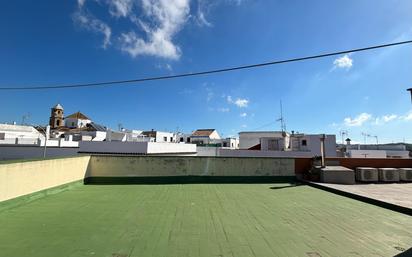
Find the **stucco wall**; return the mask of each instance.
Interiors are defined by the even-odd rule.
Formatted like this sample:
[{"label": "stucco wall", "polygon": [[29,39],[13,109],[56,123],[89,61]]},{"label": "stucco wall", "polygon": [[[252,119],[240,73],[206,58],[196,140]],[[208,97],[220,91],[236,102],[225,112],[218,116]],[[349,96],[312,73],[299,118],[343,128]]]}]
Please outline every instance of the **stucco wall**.
[{"label": "stucco wall", "polygon": [[86,173],[90,157],[88,156],[81,156],[81,157],[47,160],[24,162],[5,164],[0,164],[0,201],[3,201],[42,190],[83,179]]},{"label": "stucco wall", "polygon": [[97,155],[93,156],[83,156],[58,159],[8,163],[0,163],[0,201],[3,201],[83,179],[89,177],[116,177],[120,178],[135,177],[182,177],[191,176],[222,177],[253,177],[289,177],[295,175],[295,162],[293,158],[256,158],[216,157],[148,156],[120,156]]},{"label": "stucco wall", "polygon": [[149,176],[294,176],[295,172],[294,167],[294,159],[290,158],[233,158],[211,157],[194,157],[136,156],[129,157],[125,156],[92,156],[89,165],[88,176],[97,177],[120,177],[135,176],[140,177]]}]

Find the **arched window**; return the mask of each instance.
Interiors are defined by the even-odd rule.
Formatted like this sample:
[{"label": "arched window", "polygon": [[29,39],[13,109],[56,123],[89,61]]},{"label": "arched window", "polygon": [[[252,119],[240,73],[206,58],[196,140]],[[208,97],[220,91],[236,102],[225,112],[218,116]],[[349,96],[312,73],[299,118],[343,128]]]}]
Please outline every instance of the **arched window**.
[{"label": "arched window", "polygon": [[60,126],[60,120],[57,120],[56,123],[57,126]]}]

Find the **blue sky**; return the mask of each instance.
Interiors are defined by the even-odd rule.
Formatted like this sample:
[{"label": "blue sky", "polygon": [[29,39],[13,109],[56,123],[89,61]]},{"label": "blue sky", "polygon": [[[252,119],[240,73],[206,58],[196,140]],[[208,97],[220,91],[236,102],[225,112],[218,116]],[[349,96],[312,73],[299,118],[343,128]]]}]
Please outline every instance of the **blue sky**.
[{"label": "blue sky", "polygon": [[[303,56],[412,39],[412,1],[406,0],[301,1],[231,0],[210,1],[200,0],[117,0],[51,1],[4,1],[0,10],[0,86],[24,86],[65,84],[130,79],[142,77],[174,74]],[[1,91],[0,122],[20,122],[23,115],[30,113],[29,123],[44,124],[48,122],[51,106],[61,102],[67,115],[80,110],[97,122],[115,128],[119,122],[128,129],[152,129],[189,132],[197,128],[216,128],[224,136],[236,135],[240,131],[257,129],[266,130],[278,130],[281,124],[274,122],[280,116],[279,101],[282,100],[287,129],[309,133],[336,133],[345,129],[354,141],[363,142],[362,132],[378,136],[381,142],[403,141],[412,142],[412,111],[410,97],[405,89],[412,86],[412,44],[396,47],[238,72],[121,86],[41,91]],[[367,142],[376,142],[372,137]]]}]

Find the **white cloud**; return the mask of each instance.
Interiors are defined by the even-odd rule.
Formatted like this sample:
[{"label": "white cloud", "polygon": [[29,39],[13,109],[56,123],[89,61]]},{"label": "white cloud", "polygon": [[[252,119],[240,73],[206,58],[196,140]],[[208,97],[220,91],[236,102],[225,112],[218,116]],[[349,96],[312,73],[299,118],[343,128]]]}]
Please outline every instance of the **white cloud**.
[{"label": "white cloud", "polygon": [[173,68],[170,64],[166,63],[167,64],[157,64],[155,67],[159,69],[163,69],[171,72],[172,70],[173,72]]},{"label": "white cloud", "polygon": [[242,113],[241,112],[240,117],[247,117],[247,113]]},{"label": "white cloud", "polygon": [[85,2],[85,0],[78,0],[77,3],[78,1],[78,5],[81,9],[82,8]]},{"label": "white cloud", "polygon": [[240,108],[243,108],[248,107],[249,101],[250,100],[239,98],[235,99],[237,100],[232,100],[234,99],[230,96],[227,96],[227,102],[231,104],[233,104]]},{"label": "white cloud", "polygon": [[85,10],[84,9],[85,0],[78,0],[78,10],[74,13],[72,17],[74,22],[84,29],[97,33],[103,34],[104,38],[102,46],[103,48],[107,48],[107,46],[111,44],[111,36],[112,32],[110,27],[104,22],[96,18]]},{"label": "white cloud", "polygon": [[247,107],[249,102],[249,100],[245,99],[240,99],[238,98],[234,103],[240,108]]},{"label": "white cloud", "polygon": [[348,56],[350,55],[346,54],[342,57],[338,58],[334,60],[333,65],[334,65],[333,69],[340,68],[350,69],[353,65],[353,60]]},{"label": "white cloud", "polygon": [[228,112],[231,110],[228,108],[218,108],[217,111],[220,112]]},{"label": "white cloud", "polygon": [[412,121],[412,111],[407,114],[399,117],[401,120],[408,121]]},{"label": "white cloud", "polygon": [[207,95],[206,99],[208,102],[213,99],[214,95],[214,93],[212,89],[208,87],[206,87]]},{"label": "white cloud", "polygon": [[112,16],[119,17],[127,17],[132,11],[134,3],[134,0],[107,0],[107,4],[109,5],[109,11]]},{"label": "white cloud", "polygon": [[361,126],[366,122],[372,118],[372,115],[367,113],[362,113],[357,116],[353,118],[349,117],[348,117],[344,119],[344,124],[347,126]]},{"label": "white cloud", "polygon": [[142,38],[133,31],[126,33],[121,33],[119,39],[121,43],[121,50],[129,54],[134,57],[141,55],[147,55],[177,60],[181,55],[181,49],[172,41],[177,32],[181,30],[188,18],[190,13],[189,0],[142,0],[142,8],[144,16],[148,18],[147,22],[139,19],[139,23],[146,35],[146,39]]},{"label": "white cloud", "polygon": [[213,24],[206,19],[207,12],[208,14],[211,8],[211,2],[210,2],[203,0],[198,0],[197,3],[197,13],[195,17],[194,18],[196,22],[199,26],[204,26],[211,27],[212,25]]},{"label": "white cloud", "polygon": [[399,115],[393,114],[389,115],[385,115],[381,117],[383,118],[380,118],[386,123],[396,119],[398,116]]},{"label": "white cloud", "polygon": [[396,120],[400,118],[398,115],[394,114],[389,114],[391,115],[387,114],[389,115],[384,115],[380,117],[375,118],[375,125],[382,125],[386,123],[390,122],[394,120]]},{"label": "white cloud", "polygon": [[241,126],[242,128],[246,128],[248,126],[246,124],[242,124]]},{"label": "white cloud", "polygon": [[[222,4],[240,5],[243,1],[239,0],[211,1],[197,0],[197,5],[192,5],[194,10],[191,14],[191,0],[86,0],[77,0],[77,4],[78,8],[73,15],[73,20],[81,27],[87,30],[104,35],[103,48],[105,48],[113,42],[116,43],[116,48],[135,58],[139,56],[151,56],[173,60],[178,60],[182,54],[182,51],[175,39],[179,31],[183,29],[187,22],[194,22],[201,26],[212,26],[212,23],[208,21],[207,16],[213,8]],[[94,2],[107,8],[107,12],[110,14],[109,18],[123,19],[122,21],[129,22],[130,28],[117,31],[112,29],[109,25],[108,19],[104,21],[95,17],[87,8],[87,2]],[[111,40],[114,37],[117,41]],[[140,14],[137,16],[136,11]]]}]

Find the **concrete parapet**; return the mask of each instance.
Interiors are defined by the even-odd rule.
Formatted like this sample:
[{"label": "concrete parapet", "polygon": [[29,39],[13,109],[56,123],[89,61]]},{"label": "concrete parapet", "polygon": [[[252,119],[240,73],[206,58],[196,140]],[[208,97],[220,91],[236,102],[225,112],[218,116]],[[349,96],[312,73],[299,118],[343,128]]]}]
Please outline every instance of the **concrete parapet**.
[{"label": "concrete parapet", "polygon": [[355,184],[355,174],[353,170],[346,168],[342,166],[326,166],[328,167],[321,168],[320,171],[320,178],[321,182],[326,183],[347,184]]}]

